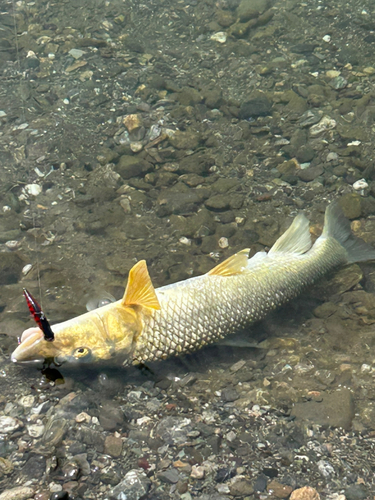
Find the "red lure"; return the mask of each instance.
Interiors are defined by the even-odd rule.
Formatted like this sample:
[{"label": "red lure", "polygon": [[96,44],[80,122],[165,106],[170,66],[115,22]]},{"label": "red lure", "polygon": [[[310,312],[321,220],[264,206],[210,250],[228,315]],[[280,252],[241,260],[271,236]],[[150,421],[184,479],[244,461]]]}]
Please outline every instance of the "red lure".
[{"label": "red lure", "polygon": [[45,315],[37,301],[33,297],[24,287],[23,293],[27,303],[29,310],[35,321],[43,333],[45,341],[53,341],[55,337],[50,325]]}]

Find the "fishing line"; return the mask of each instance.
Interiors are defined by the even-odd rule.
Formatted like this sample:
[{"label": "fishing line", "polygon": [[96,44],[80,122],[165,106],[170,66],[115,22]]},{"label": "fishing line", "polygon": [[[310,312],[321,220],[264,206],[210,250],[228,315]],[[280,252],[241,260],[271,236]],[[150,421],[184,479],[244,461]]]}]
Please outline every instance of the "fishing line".
[{"label": "fishing line", "polygon": [[[23,77],[21,69],[20,57],[19,53],[18,34],[16,12],[15,0],[12,0],[12,7],[13,27],[15,43],[16,53],[16,62],[19,75],[18,84],[19,82],[20,109],[21,119],[24,123],[26,120],[26,116],[25,103],[21,96],[22,88],[22,81]],[[39,300],[42,306],[42,295],[41,280],[40,271],[39,252],[39,248],[37,239],[36,212],[33,206],[33,201],[30,201],[30,211],[33,223],[34,243],[35,258],[36,262],[37,279],[39,295]],[[25,158],[26,161],[25,164],[28,174],[29,181],[31,182],[31,169],[29,161]]]}]

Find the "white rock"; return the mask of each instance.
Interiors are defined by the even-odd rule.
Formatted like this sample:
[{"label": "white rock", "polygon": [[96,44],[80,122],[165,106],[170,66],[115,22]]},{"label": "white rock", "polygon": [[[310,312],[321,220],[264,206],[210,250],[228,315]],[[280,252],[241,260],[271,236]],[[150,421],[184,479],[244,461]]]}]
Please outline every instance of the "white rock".
[{"label": "white rock", "polygon": [[5,117],[7,115],[5,111],[1,110],[0,111],[0,117]]},{"label": "white rock", "polygon": [[78,59],[82,57],[85,53],[85,52],[79,49],[72,49],[68,52],[74,59]]},{"label": "white rock", "polygon": [[17,487],[10,489],[4,490],[0,495],[0,500],[25,500],[30,498],[34,496],[34,492],[35,492],[34,488],[25,486],[19,486],[21,487]]},{"label": "white rock", "polygon": [[327,35],[323,36],[322,40],[323,38],[323,42],[324,41],[328,43],[331,41],[331,37],[330,35]]},{"label": "white rock", "polygon": [[205,470],[203,466],[201,466],[193,465],[192,468],[190,476],[195,479],[203,479],[205,474]]},{"label": "white rock", "polygon": [[190,246],[191,244],[191,240],[189,238],[185,237],[181,237],[179,240],[180,243],[184,245]]},{"label": "white rock", "polygon": [[18,401],[19,404],[24,407],[29,408],[33,406],[35,399],[36,398],[32,395],[28,395],[26,396],[22,396]]},{"label": "white rock", "polygon": [[331,130],[336,127],[336,121],[328,116],[326,115],[316,124],[310,127],[309,131],[311,136],[315,137],[326,131]]},{"label": "white rock", "polygon": [[[12,432],[20,427],[20,421],[12,417],[8,416],[0,416],[0,434],[4,434]],[[0,499],[1,500],[1,496]]]},{"label": "white rock", "polygon": [[368,188],[368,184],[364,178],[363,179],[357,180],[353,185],[354,190],[358,191],[362,191],[367,188]]},{"label": "white rock", "polygon": [[30,264],[25,265],[22,269],[22,274],[25,276],[31,271],[32,267],[32,265]]},{"label": "white rock", "polygon": [[27,184],[24,188],[24,190],[28,195],[37,196],[42,192],[42,186],[41,186],[37,184]]},{"label": "white rock", "polygon": [[229,242],[227,238],[226,237],[222,237],[220,238],[218,243],[219,247],[223,249],[228,248],[229,244]]},{"label": "white rock", "polygon": [[218,32],[212,35],[211,35],[210,39],[214,41],[216,41],[222,44],[223,44],[226,42],[227,38],[227,34],[224,32]]}]

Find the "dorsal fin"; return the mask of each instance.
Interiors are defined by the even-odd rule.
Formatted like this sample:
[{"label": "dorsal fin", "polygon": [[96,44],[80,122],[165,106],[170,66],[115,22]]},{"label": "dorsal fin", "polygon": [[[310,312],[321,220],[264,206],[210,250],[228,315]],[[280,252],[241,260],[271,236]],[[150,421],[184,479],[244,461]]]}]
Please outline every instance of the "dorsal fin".
[{"label": "dorsal fin", "polygon": [[312,246],[310,233],[309,230],[309,220],[301,213],[296,216],[291,225],[275,243],[270,250],[268,255],[276,253],[286,253],[303,254],[309,250]]},{"label": "dorsal fin", "polygon": [[247,248],[235,254],[216,266],[212,270],[207,273],[208,275],[231,276],[243,272],[247,265],[249,252],[251,250]]},{"label": "dorsal fin", "polygon": [[138,305],[152,309],[158,310],[161,308],[148,272],[147,265],[145,260],[142,260],[133,266],[129,273],[127,286],[122,301],[123,306],[134,305]]}]

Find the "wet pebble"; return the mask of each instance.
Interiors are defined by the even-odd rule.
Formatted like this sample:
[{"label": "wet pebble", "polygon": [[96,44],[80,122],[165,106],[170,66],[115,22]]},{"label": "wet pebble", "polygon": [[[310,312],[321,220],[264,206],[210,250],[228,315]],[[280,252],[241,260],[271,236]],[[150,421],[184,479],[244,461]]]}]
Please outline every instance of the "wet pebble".
[{"label": "wet pebble", "polygon": [[110,494],[110,498],[114,500],[138,500],[142,497],[147,494],[148,490],[150,489],[151,483],[150,479],[142,472],[138,470],[130,470],[125,476],[123,480],[111,490]]},{"label": "wet pebble", "polygon": [[251,495],[254,493],[254,489],[250,481],[244,477],[242,476],[237,476],[232,479],[232,480],[229,486],[230,494],[237,497],[237,496],[241,497]]},{"label": "wet pebble", "polygon": [[290,500],[320,500],[320,496],[318,492],[317,492],[315,488],[308,486],[304,486],[306,487],[299,488],[293,491],[290,497]]},{"label": "wet pebble", "polygon": [[115,458],[117,458],[121,456],[122,448],[123,446],[122,439],[113,435],[111,435],[106,437],[104,445],[104,453],[109,455]]},{"label": "wet pebble", "polygon": [[336,127],[336,121],[328,116],[324,116],[318,123],[310,127],[309,132],[312,137],[315,137],[326,131],[331,130]]},{"label": "wet pebble", "polygon": [[14,470],[14,466],[12,462],[6,458],[0,457],[0,478],[3,473],[3,475],[7,475],[9,474]]},{"label": "wet pebble", "polygon": [[170,484],[176,484],[179,480],[179,474],[177,470],[175,469],[168,469],[168,470],[161,472],[158,474],[158,478],[163,482]]},{"label": "wet pebble", "polygon": [[19,420],[9,416],[0,416],[0,434],[7,434],[12,432],[20,427],[21,423]]},{"label": "wet pebble", "polygon": [[34,495],[34,488],[31,487],[21,486],[20,487],[16,487],[11,489],[4,490],[0,495],[0,500],[24,500],[28,499]]},{"label": "wet pebble", "polygon": [[273,496],[277,498],[282,499],[288,498],[291,493],[293,489],[291,486],[285,485],[275,480],[273,480],[268,484],[267,488],[267,491]]}]

